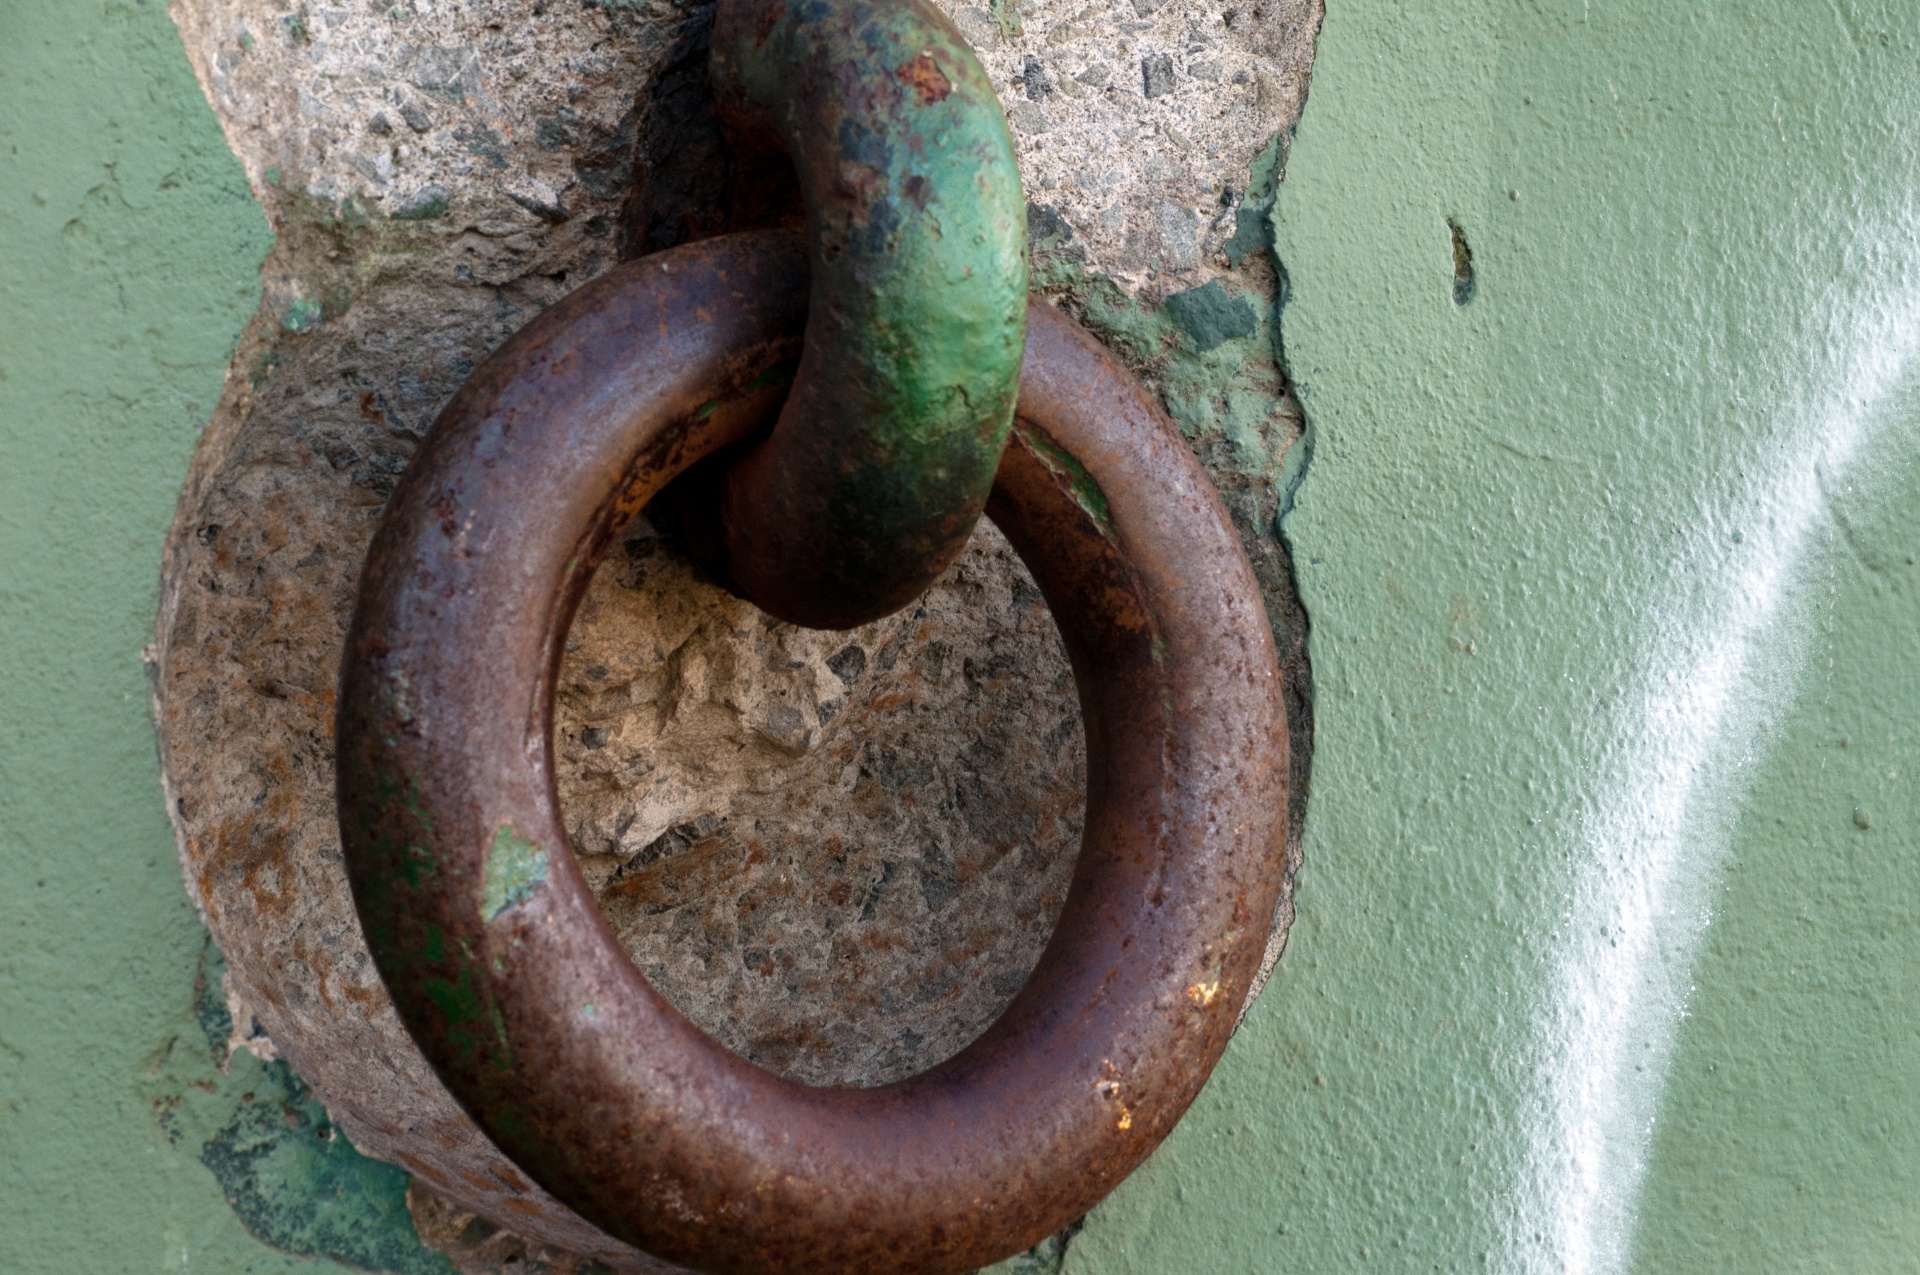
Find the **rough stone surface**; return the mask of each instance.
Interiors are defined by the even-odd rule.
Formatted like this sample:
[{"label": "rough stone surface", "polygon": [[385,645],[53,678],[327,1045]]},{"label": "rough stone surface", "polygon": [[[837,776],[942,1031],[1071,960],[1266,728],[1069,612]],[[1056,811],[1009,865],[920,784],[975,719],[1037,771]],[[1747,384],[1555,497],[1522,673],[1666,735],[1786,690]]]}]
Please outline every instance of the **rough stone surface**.
[{"label": "rough stone surface", "polygon": [[955,3],[950,11],[1002,89],[1031,199],[1055,207],[1075,229],[1091,265],[1127,287],[1160,295],[1225,270],[1222,246],[1234,231],[1234,210],[1246,192],[1249,168],[1272,136],[1292,128],[1302,108],[1322,6],[1319,0],[1176,0],[1128,5],[1067,0],[1009,0],[986,7]]},{"label": "rough stone surface", "polygon": [[597,581],[576,626],[557,699],[570,838],[610,920],[644,973],[704,1028],[753,1060],[809,1082],[874,1084],[909,1074],[955,1052],[985,1028],[1026,979],[1064,899],[1081,825],[1085,753],[1066,655],[1037,589],[999,534],[985,526],[965,556],[915,608],[849,634],[794,629],[699,581],[644,528],[631,529]]},{"label": "rough stone surface", "polygon": [[[631,178],[636,90],[695,7],[668,0],[396,0],[326,5],[277,0],[176,0],[172,8],[198,72],[257,193],[276,220],[290,199],[353,200],[373,214],[422,216],[445,193],[554,221],[603,215]],[[979,6],[946,0],[942,6],[977,50],[1007,104],[1030,198],[1057,208],[1076,229],[1093,266],[1133,289],[1171,273],[1171,286],[1191,286],[1221,268],[1250,165],[1272,135],[1292,128],[1303,105],[1322,0],[1184,0],[1126,5],[1060,0],[996,0]]]},{"label": "rough stone surface", "polygon": [[[546,1198],[488,1145],[424,1065],[388,1004],[356,927],[333,827],[331,732],[336,663],[360,559],[385,497],[438,410],[476,364],[536,312],[615,261],[624,198],[647,154],[647,80],[692,11],[628,0],[296,6],[264,0],[177,0],[173,11],[203,85],[277,230],[262,308],[235,355],[222,405],[196,456],[170,543],[156,656],[163,755],[191,893],[227,954],[238,1039],[264,1055],[278,1048],[362,1149],[410,1168],[420,1229],[466,1271],[499,1270],[519,1250],[653,1269]],[[703,583],[639,521],[621,536],[575,623],[556,707],[562,794],[575,847],[623,941],[648,977],[705,1029],[752,1059],[810,1082],[881,1083],[946,1057],[988,1024],[1032,967],[1061,902],[1077,842],[1084,776],[1076,706],[1058,637],[1023,567],[990,528],[919,607],[849,635],[783,627]],[[1115,9],[955,10],[1008,102],[1032,205],[1037,278],[1154,384],[1217,478],[1266,590],[1293,696],[1296,845],[1310,732],[1301,616],[1275,521],[1300,427],[1266,331],[1275,275],[1263,256],[1228,257],[1249,187],[1278,179],[1269,137],[1290,127],[1302,99],[1318,8],[1269,4],[1222,12],[1191,0]],[[1219,279],[1232,311],[1255,297],[1262,326],[1205,346],[1155,307],[1164,296]],[[1137,68],[1157,51],[1176,68],[1171,91],[1146,99]],[[1269,968],[1292,914],[1290,895],[1277,918]]]}]

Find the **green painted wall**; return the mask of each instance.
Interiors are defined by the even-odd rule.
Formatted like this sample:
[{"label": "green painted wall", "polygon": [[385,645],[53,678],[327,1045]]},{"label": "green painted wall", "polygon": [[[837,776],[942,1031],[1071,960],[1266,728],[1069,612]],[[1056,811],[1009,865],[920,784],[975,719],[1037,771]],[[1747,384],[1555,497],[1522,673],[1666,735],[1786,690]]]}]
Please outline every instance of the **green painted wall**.
[{"label": "green painted wall", "polygon": [[[296,1247],[315,1222],[312,1203],[280,1208],[285,1183],[313,1185],[342,1163],[355,1186],[361,1169],[286,1075],[243,1054],[223,1073],[225,1012],[203,966],[205,935],[186,899],[162,806],[140,649],[151,633],[161,542],[197,431],[211,415],[235,337],[258,301],[257,270],[271,240],[191,74],[163,4],[150,0],[23,0],[0,8],[0,355],[0,1267],[10,1272],[307,1272],[338,1268],[286,1256],[248,1236],[226,1194]],[[381,1231],[378,1208],[358,1219],[366,1232]],[[364,1206],[364,1191],[334,1192]]]},{"label": "green painted wall", "polygon": [[[1330,3],[1308,105],[1278,200],[1278,249],[1291,283],[1284,343],[1313,430],[1314,458],[1286,525],[1313,625],[1318,741],[1298,925],[1282,971],[1191,1120],[1094,1219],[1069,1258],[1069,1271],[1915,1271],[1920,1263],[1920,839],[1909,777],[1920,758],[1916,501],[1920,488],[1920,215],[1912,193],[1920,142],[1920,13],[1910,4],[1353,3]],[[1472,299],[1455,305],[1451,219],[1472,253]]]},{"label": "green painted wall", "polygon": [[[1328,12],[1311,97],[1276,208],[1286,355],[1310,419],[1314,455],[1286,524],[1314,625],[1318,746],[1299,919],[1283,969],[1190,1119],[1073,1243],[1070,1272],[1917,1270],[1920,1260],[1920,808],[1904,781],[1920,759],[1920,566],[1920,354],[1920,213],[1910,191],[1920,154],[1920,15],[1909,4],[1349,3]],[[359,1258],[425,1270],[392,1210],[397,1184],[340,1147],[288,1077],[243,1056],[221,1073],[217,996],[159,806],[142,668],[161,539],[187,456],[255,290],[267,236],[156,0],[43,0],[0,11],[0,660],[0,1233],[10,1271],[316,1270],[248,1237],[225,1195],[284,1246],[311,1252],[342,1232],[387,1237]],[[1458,286],[1450,221],[1471,251],[1472,289]]]}]

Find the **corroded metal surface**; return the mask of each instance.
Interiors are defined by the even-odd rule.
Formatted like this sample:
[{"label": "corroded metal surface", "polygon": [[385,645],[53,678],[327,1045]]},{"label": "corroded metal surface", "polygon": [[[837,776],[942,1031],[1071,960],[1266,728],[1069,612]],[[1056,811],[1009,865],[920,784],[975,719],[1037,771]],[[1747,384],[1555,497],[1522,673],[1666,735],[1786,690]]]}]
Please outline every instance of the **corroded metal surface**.
[{"label": "corroded metal surface", "polygon": [[[1084,779],[1079,721],[1064,650],[1029,575],[985,520],[972,547],[920,605],[846,635],[797,630],[708,585],[637,522],[597,573],[569,637],[556,716],[562,801],[576,849],[630,955],[674,1004],[731,1048],[778,1072],[815,1082],[868,1084],[916,1071],[957,1051],[999,1013],[1037,959],[1071,878]],[[624,1270],[641,1260],[539,1190],[494,1148],[446,1093],[400,1025],[366,951],[341,864],[333,799],[333,689],[360,562],[386,495],[418,439],[472,366],[557,295],[549,289],[445,287],[445,273],[416,268],[310,334],[268,327],[242,348],[224,420],[204,438],[173,537],[156,662],[162,746],[190,893],[229,959],[234,1015],[249,1048],[280,1052],[311,1085],[357,1148],[405,1167],[423,1187],[544,1249],[568,1249]],[[674,832],[692,825],[712,830],[690,841]]]},{"label": "corroded metal surface", "polygon": [[1034,570],[1072,656],[1085,710],[1090,768],[1086,840],[1061,921],[1031,980],[983,1037],[932,1071],[875,1090],[811,1089],[753,1067],[690,1026],[634,969],[600,915],[567,845],[552,774],[551,694],[566,631],[593,561],[625,514],[697,457],[748,433],[773,405],[767,372],[791,351],[801,305],[780,283],[793,240],[760,234],[713,241],[626,266],[537,319],[467,384],[409,472],[370,555],[343,678],[339,767],[343,832],[371,947],[418,1040],[495,1141],[542,1182],[612,1234],[701,1269],[961,1271],[1021,1249],[1082,1214],[1148,1153],[1184,1111],[1222,1051],[1257,971],[1284,873],[1285,726],[1271,640],[1253,576],[1205,475],[1141,389],[1093,340],[1043,305],[1035,308],[1023,387],[1021,437],[1002,465],[991,511]]},{"label": "corroded metal surface", "polygon": [[919,595],[960,554],[984,505],[1011,422],[1024,334],[1027,281],[1026,220],[1010,135],[992,85],[965,42],[938,11],[918,0],[724,0],[715,11],[711,71],[718,103],[733,126],[736,152],[775,144],[792,157],[806,211],[812,281],[806,340],[791,393],[770,436],[730,465],[718,494],[725,576],[748,598],[780,618],[818,628],[848,628],[893,612]]}]

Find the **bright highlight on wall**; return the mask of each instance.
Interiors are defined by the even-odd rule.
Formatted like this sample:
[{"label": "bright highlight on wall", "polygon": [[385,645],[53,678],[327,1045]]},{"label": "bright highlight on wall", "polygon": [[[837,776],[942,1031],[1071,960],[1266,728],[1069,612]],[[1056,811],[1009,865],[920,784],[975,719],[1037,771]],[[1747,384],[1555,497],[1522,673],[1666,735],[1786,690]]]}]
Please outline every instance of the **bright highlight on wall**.
[{"label": "bright highlight on wall", "polygon": [[[1669,565],[1669,588],[1645,601],[1626,693],[1596,734],[1595,786],[1579,827],[1579,851],[1557,935],[1556,966],[1535,1028],[1542,1086],[1528,1113],[1527,1175],[1514,1197],[1502,1268],[1510,1272],[1609,1275],[1631,1268],[1637,1202],[1676,1033],[1686,1013],[1694,960],[1714,914],[1715,891],[1753,770],[1769,749],[1769,729],[1794,699],[1819,598],[1817,575],[1835,514],[1874,499],[1876,475],[1896,471],[1920,452],[1920,212],[1912,204],[1857,234],[1850,256],[1865,287],[1838,286],[1816,304],[1834,337],[1807,361],[1782,340],[1783,383],[1805,387],[1759,426],[1755,442],[1728,450],[1726,472],[1739,476],[1725,491],[1703,491],[1690,536]],[[1859,214],[1843,207],[1826,234],[1843,239]]]}]

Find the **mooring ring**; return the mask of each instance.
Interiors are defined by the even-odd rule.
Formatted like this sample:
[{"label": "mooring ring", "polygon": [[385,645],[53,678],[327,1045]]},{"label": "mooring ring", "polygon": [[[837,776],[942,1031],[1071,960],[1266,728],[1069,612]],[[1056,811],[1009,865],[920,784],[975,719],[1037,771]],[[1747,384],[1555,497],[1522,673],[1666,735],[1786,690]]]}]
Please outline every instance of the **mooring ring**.
[{"label": "mooring ring", "polygon": [[700,1032],[648,985],[617,943],[567,847],[551,757],[552,692],[569,624],[600,552],[624,520],[685,465],[765,424],[805,323],[806,273],[799,236],[767,232],[706,241],[625,264],[540,315],[476,372],[438,421],[392,499],[368,557],[345,657],[336,743],[341,829],[358,911],[395,1006],[446,1085],[502,1150],[555,1195],[612,1235],[668,1260],[707,1272],[962,1272],[1008,1257],[1081,1216],[1157,1146],[1196,1095],[1225,1047],[1265,945],[1284,870],[1286,733],[1275,653],[1256,581],[1218,499],[1192,454],[1136,381],[1096,342],[1042,301],[1031,308],[1017,428],[987,508],[1041,585],[1069,653],[1081,696],[1088,752],[1088,807],[1080,860],[1056,930],[1026,986],[979,1040],[929,1071],[876,1089],[810,1088],[753,1066]]}]

